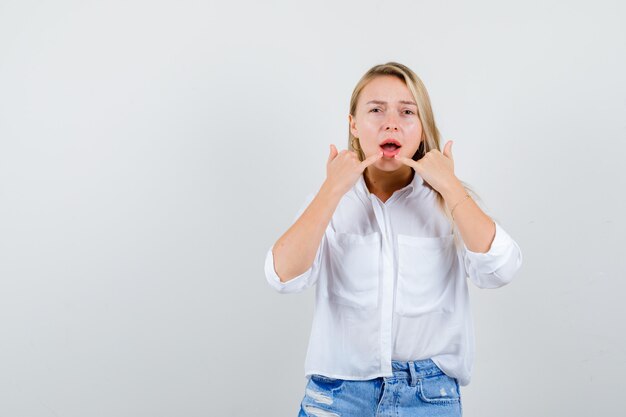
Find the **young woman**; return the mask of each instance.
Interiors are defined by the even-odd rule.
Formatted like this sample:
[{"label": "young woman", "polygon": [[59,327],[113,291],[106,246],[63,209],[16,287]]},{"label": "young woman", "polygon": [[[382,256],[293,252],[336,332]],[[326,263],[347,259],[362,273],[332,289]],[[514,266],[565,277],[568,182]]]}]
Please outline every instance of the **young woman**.
[{"label": "young woman", "polygon": [[474,336],[466,277],[480,288],[497,288],[510,282],[522,263],[522,253],[517,244],[500,225],[483,212],[454,173],[454,159],[450,140],[440,152],[440,136],[434,120],[428,94],[422,82],[412,70],[398,63],[390,62],[370,69],[355,86],[350,103],[348,150],[339,151],[331,144],[327,165],[327,177],[318,192],[308,196],[294,223],[267,252],[265,274],[270,285],[281,293],[296,293],[316,284],[314,316],[305,365],[306,388],[299,416],[458,416],[462,414],[460,387],[470,382],[474,352]]}]

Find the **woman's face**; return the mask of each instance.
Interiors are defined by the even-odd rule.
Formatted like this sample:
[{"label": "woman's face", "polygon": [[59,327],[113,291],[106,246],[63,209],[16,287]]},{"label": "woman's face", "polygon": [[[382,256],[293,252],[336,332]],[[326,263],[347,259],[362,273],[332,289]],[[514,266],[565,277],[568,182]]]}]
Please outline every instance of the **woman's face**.
[{"label": "woman's face", "polygon": [[[392,157],[396,154],[411,158],[419,147],[422,134],[422,125],[417,115],[417,107],[411,93],[403,81],[396,76],[378,76],[372,80],[363,88],[357,102],[355,116],[349,115],[350,130],[353,136],[359,138],[360,145],[366,157],[384,150],[384,156],[373,165],[381,170],[393,171],[405,165]],[[401,147],[397,148],[390,146],[380,147],[389,139],[393,140]]]}]

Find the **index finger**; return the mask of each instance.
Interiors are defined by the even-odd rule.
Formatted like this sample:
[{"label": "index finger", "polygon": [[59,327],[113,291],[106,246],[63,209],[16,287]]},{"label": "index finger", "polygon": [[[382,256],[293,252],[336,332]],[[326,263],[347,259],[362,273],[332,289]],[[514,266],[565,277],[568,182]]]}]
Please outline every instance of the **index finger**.
[{"label": "index finger", "polygon": [[378,153],[370,156],[361,162],[361,164],[363,168],[364,169],[371,165],[381,158],[382,158],[383,154],[383,150]]},{"label": "index finger", "polygon": [[408,166],[410,166],[414,168],[415,169],[417,169],[417,161],[413,160],[412,158],[408,158],[403,156],[401,156],[398,154],[397,154],[393,157],[397,160]]}]

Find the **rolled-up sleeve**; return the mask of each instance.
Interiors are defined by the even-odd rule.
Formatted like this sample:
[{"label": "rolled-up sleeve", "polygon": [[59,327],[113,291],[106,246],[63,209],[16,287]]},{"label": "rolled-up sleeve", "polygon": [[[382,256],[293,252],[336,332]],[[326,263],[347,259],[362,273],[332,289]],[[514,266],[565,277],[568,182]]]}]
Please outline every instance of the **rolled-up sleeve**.
[{"label": "rolled-up sleeve", "polygon": [[521,266],[523,258],[521,250],[516,242],[512,238],[498,223],[494,221],[496,229],[495,236],[487,253],[471,252],[463,242],[464,250],[464,259],[465,267],[469,278],[478,288],[498,288],[511,282],[515,274]]},{"label": "rolled-up sleeve", "polygon": [[265,263],[265,275],[270,286],[280,293],[297,293],[302,291],[315,284],[319,276],[321,257],[324,239],[323,238],[312,266],[301,274],[285,282],[281,282],[281,281],[275,270],[273,252],[272,253],[273,245],[268,251]]},{"label": "rolled-up sleeve", "polygon": [[[315,284],[319,277],[323,252],[325,245],[326,237],[324,234],[319,246],[313,263],[310,268],[301,274],[291,279],[286,282],[282,282],[276,272],[275,268],[273,252],[274,244],[269,249],[266,256],[264,269],[266,278],[270,286],[280,293],[297,293],[302,291]],[[293,222],[294,224],[311,202],[316,194],[311,192],[305,199],[305,201],[300,208],[294,218]]]}]

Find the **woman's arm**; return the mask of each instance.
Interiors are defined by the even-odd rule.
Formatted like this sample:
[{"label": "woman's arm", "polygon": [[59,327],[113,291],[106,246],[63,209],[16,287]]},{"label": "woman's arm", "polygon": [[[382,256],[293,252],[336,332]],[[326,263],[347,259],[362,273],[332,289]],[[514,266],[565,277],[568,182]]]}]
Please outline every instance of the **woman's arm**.
[{"label": "woman's arm", "polygon": [[281,282],[286,282],[302,274],[312,266],[323,236],[328,225],[343,195],[352,188],[367,167],[383,157],[382,151],[361,161],[354,151],[343,150],[339,152],[331,143],[329,156],[327,162],[327,177],[316,196],[298,219],[278,240],[273,247],[274,269]]},{"label": "woman's arm", "polygon": [[461,182],[457,180],[442,190],[441,194],[450,209],[454,208],[454,221],[458,228],[462,238],[467,248],[473,252],[484,253],[488,252],[494,239],[496,231],[496,227],[494,222],[489,216],[485,214],[472,198],[465,198],[467,193]]},{"label": "woman's arm", "polygon": [[325,181],[318,193],[296,221],[277,241],[273,247],[274,267],[277,275],[283,283],[295,278],[311,268],[324,233],[341,199],[343,194],[336,191]]},{"label": "woman's arm", "polygon": [[[454,208],[454,220],[468,249],[474,252],[487,252],[495,236],[496,229],[493,220],[483,212],[471,198],[462,201],[465,196],[466,191],[459,179],[454,175],[454,159],[452,153],[453,141],[448,141],[444,147],[443,153],[436,149],[432,149],[417,161],[396,154],[394,158],[411,167],[429,184],[440,193],[449,207]],[[455,208],[456,203],[460,203],[459,206]]]},{"label": "woman's arm", "polygon": [[466,191],[460,182],[451,187],[442,189],[444,198],[448,207],[454,208],[454,221],[458,228],[465,246],[463,257],[466,270],[471,281],[480,288],[498,288],[510,282],[521,266],[523,258],[521,250],[517,244],[503,228],[483,212],[471,198],[466,198]]},{"label": "woman's arm", "polygon": [[395,158],[414,168],[419,175],[442,195],[446,203],[453,211],[454,220],[465,246],[463,257],[469,278],[480,288],[498,288],[510,282],[521,265],[523,256],[518,245],[501,227],[482,211],[472,198],[466,198],[466,191],[459,179],[454,174],[454,160],[452,154],[452,141],[447,141],[443,153],[437,149],[433,149],[428,152],[418,161],[396,155]]}]

